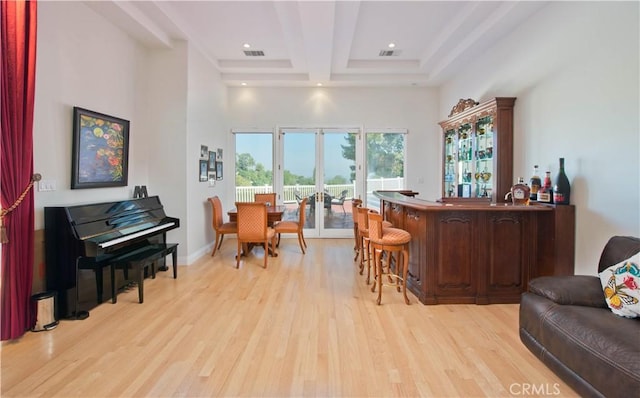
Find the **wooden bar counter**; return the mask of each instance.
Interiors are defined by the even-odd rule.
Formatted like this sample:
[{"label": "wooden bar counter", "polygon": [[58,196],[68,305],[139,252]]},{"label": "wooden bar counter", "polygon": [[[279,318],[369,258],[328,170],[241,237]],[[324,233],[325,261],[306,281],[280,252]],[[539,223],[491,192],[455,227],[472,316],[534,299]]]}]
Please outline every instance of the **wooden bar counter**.
[{"label": "wooden bar counter", "polygon": [[503,203],[491,204],[487,202],[457,203],[443,203],[427,201],[392,192],[377,191],[373,194],[381,200],[380,208],[386,220],[411,233],[408,287],[423,304],[456,303],[466,304],[519,303],[521,294],[527,289],[528,281],[538,276],[553,275],[570,275],[574,274],[575,220],[575,207],[534,204],[527,206],[517,206]]}]

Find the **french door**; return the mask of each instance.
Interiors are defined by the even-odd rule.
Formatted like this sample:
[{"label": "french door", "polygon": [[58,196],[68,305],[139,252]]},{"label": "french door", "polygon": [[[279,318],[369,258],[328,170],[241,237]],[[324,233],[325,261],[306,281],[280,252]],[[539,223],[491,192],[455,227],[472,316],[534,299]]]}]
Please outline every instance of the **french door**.
[{"label": "french door", "polygon": [[304,232],[306,237],[353,237],[353,221],[351,199],[362,196],[362,169],[355,167],[361,155],[359,141],[362,137],[358,128],[281,128],[278,132],[279,161],[276,172],[278,184],[281,188],[281,198],[288,210],[285,214],[286,219],[298,219],[298,204],[303,198],[307,198],[306,216]]}]

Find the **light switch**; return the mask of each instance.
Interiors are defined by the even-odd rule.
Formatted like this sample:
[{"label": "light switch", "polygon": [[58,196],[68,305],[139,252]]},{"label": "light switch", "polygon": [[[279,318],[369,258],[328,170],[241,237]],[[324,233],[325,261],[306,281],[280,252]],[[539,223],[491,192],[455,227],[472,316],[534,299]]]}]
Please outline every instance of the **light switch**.
[{"label": "light switch", "polygon": [[56,189],[56,180],[40,180],[38,184],[39,191],[42,192],[55,191]]}]

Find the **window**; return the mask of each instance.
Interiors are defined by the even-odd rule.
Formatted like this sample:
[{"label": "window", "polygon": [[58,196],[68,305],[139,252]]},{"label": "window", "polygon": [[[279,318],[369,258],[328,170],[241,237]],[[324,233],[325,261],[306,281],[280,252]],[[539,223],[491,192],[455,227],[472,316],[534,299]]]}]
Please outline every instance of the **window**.
[{"label": "window", "polygon": [[241,132],[235,132],[236,168],[235,184],[236,188],[235,200],[241,202],[254,201],[254,193],[267,193],[274,192],[273,165],[273,136],[272,132],[253,132],[249,133]]},{"label": "window", "polygon": [[366,203],[367,207],[379,210],[379,200],[372,195],[372,192],[378,190],[386,190],[405,189],[405,183],[404,173],[405,167],[405,144],[406,130],[371,130],[366,132],[365,136],[366,142],[365,154],[366,158],[366,187],[367,199]]}]

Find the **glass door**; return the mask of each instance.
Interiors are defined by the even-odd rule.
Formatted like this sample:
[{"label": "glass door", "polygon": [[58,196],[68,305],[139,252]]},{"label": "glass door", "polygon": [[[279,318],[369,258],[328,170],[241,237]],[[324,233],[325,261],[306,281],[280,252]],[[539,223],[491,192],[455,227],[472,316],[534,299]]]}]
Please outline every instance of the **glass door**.
[{"label": "glass door", "polygon": [[358,129],[288,129],[282,128],[280,132],[281,158],[279,170],[283,202],[287,209],[283,219],[299,219],[298,206],[302,198],[307,198],[305,229],[305,237],[353,237],[353,220],[351,206],[351,199],[358,196],[356,178],[356,163],[355,159]]},{"label": "glass door", "polygon": [[356,152],[359,133],[358,129],[321,129],[321,141],[322,165],[318,168],[322,171],[323,213],[321,217],[321,236],[334,237],[353,237],[353,220],[351,200],[357,198],[359,192],[356,174]]}]

